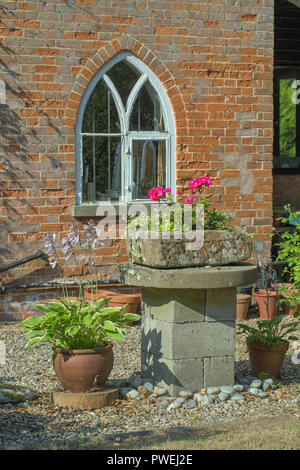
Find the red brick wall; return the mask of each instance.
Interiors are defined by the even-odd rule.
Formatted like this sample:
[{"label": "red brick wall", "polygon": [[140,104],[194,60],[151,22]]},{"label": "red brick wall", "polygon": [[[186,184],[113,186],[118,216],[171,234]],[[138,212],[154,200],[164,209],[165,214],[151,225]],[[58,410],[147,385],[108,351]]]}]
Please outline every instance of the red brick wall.
[{"label": "red brick wall", "polygon": [[[206,174],[212,177],[216,195],[214,201],[219,207],[232,211],[236,224],[244,226],[253,235],[265,241],[265,257],[270,251],[270,239],[267,235],[272,229],[272,143],[273,121],[272,89],[273,69],[273,0],[238,0],[234,2],[223,0],[167,1],[135,0],[88,0],[8,1],[0,11],[0,47],[3,64],[0,78],[6,82],[7,105],[0,105],[1,119],[1,157],[0,164],[1,186],[1,236],[0,263],[5,264],[40,249],[46,232],[62,231],[72,220],[71,207],[75,201],[75,151],[74,126],[79,102],[90,79],[103,64],[121,50],[128,50],[147,63],[164,85],[173,107],[177,137],[177,187],[185,186],[191,177]],[[8,272],[2,281],[26,282],[53,280],[53,274],[44,262],[36,262]],[[109,262],[116,247],[107,245],[99,254],[99,262]]]}]

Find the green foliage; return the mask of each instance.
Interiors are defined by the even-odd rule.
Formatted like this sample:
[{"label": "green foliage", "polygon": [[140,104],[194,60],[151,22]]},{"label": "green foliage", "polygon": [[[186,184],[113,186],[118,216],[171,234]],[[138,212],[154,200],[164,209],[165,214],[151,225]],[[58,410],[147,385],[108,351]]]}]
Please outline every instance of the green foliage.
[{"label": "green foliage", "polygon": [[288,304],[293,308],[295,308],[297,304],[300,304],[300,224],[295,221],[298,216],[291,208],[289,204],[285,208],[289,214],[288,217],[281,217],[279,220],[283,223],[289,223],[293,222],[297,230],[280,233],[282,241],[275,244],[279,247],[279,252],[276,261],[284,261],[287,265],[282,272],[288,274],[290,280],[291,286],[283,285],[280,291],[288,294],[288,299],[281,300],[281,303],[284,302]]},{"label": "green foliage", "polygon": [[267,320],[265,319],[259,320],[256,327],[252,327],[248,325],[244,324],[238,324],[238,328],[237,334],[246,334],[248,340],[254,341],[266,344],[268,347],[275,343],[281,343],[287,340],[298,340],[298,338],[292,335],[299,327],[299,321],[295,320],[285,324],[282,324],[283,317],[281,315],[277,315],[272,318]]},{"label": "green foliage", "polygon": [[205,222],[204,226],[206,230],[230,230],[232,231],[234,229],[230,222],[231,218],[229,214],[224,211],[220,211],[215,209],[213,209],[209,211],[205,211]]},{"label": "green foliage", "polygon": [[268,373],[263,372],[259,372],[257,375],[257,378],[260,380],[265,380],[270,378],[270,374]]},{"label": "green foliage", "polygon": [[36,343],[51,343],[55,350],[89,349],[93,349],[97,347],[99,343],[104,342],[108,339],[123,340],[126,327],[125,322],[137,321],[141,318],[138,314],[122,314],[122,311],[128,306],[112,308],[104,307],[111,298],[105,298],[98,300],[95,304],[89,303],[85,303],[81,300],[76,301],[65,298],[61,298],[53,302],[45,302],[41,304],[31,304],[45,314],[42,316],[33,316],[24,320],[21,325],[22,329],[30,330],[26,336],[29,340],[24,348],[26,349]]},{"label": "green foliage", "polygon": [[[170,216],[166,217],[162,212],[157,212],[158,227],[156,224],[156,220],[152,216],[142,213],[139,215],[130,217],[129,222],[133,224],[128,230],[134,229],[147,230],[151,231],[151,229],[160,232],[167,231],[165,232],[183,231],[187,230],[188,226],[185,222],[185,204],[177,204],[171,205],[167,206],[170,208]],[[215,209],[209,210],[210,205],[208,199],[204,198],[200,201],[192,204],[192,229],[195,230],[197,226],[197,206],[202,205],[204,208],[204,230],[228,230],[232,231],[236,228],[231,225],[231,216],[224,211],[219,211]]]},{"label": "green foliage", "polygon": [[273,383],[276,387],[281,388],[283,387],[283,385],[277,378],[273,377],[268,373],[264,372],[260,372],[257,374],[257,378],[262,381],[267,379],[272,378],[273,382]]},{"label": "green foliage", "polygon": [[294,157],[296,154],[296,105],[293,103],[292,98],[293,94],[295,91],[292,85],[295,79],[284,79],[280,81],[280,155]]}]

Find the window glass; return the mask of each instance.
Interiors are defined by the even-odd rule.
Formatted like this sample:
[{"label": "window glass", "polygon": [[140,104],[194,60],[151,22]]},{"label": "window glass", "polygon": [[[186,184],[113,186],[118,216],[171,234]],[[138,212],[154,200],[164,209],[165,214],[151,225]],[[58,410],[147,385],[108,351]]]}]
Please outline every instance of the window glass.
[{"label": "window glass", "polygon": [[158,131],[163,132],[165,131],[165,127],[162,110],[159,98],[156,92],[151,85],[148,80],[141,89],[134,104],[131,115],[130,120],[130,125],[129,127],[131,131]]},{"label": "window glass", "polygon": [[116,106],[111,92],[108,88],[103,79],[101,79],[93,91],[86,106],[83,119],[82,128],[82,133],[120,133],[120,122]]},{"label": "window glass", "polygon": [[136,69],[125,61],[122,61],[117,64],[108,71],[107,74],[114,84],[118,91],[120,95],[123,102],[124,107],[126,107],[127,100],[132,89],[135,84],[141,75]]},{"label": "window glass", "polygon": [[166,187],[166,140],[134,140],[132,147],[132,157],[133,199],[148,199],[148,191],[155,186],[159,186]]},{"label": "window glass", "polygon": [[83,179],[82,183],[83,191],[83,200],[89,202],[111,200],[119,200],[121,193],[121,159],[122,137],[112,137],[82,136],[83,165]]},{"label": "window glass", "polygon": [[295,90],[292,85],[296,79],[288,79],[280,79],[279,86],[279,152],[282,157],[296,157],[296,105],[293,101],[293,97]]},{"label": "window glass", "polygon": [[[168,135],[167,124],[164,120],[164,112],[161,103],[161,97],[153,86],[157,80],[151,71],[147,72],[147,68],[142,64],[140,73],[138,59],[132,57],[128,61],[125,59],[115,64],[108,71],[104,72],[92,92],[84,109],[80,133],[80,152],[82,175],[78,183],[78,203],[95,203],[103,201],[129,201],[137,199],[149,200],[148,195],[149,190],[155,186],[170,186],[170,157],[169,153],[171,136]],[[134,88],[133,105],[129,115],[127,107],[128,98]],[[142,76],[144,78],[139,83],[139,87],[134,87]]]}]

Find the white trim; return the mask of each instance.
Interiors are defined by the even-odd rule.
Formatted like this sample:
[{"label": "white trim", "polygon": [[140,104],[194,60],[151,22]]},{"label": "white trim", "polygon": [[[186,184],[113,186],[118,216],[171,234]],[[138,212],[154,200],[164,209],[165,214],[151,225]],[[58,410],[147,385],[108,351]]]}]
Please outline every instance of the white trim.
[{"label": "white trim", "polygon": [[143,74],[138,80],[131,91],[127,101],[126,108],[126,130],[129,131],[130,118],[133,106],[140,90],[148,78],[146,74]]},{"label": "white trim", "polygon": [[119,116],[121,128],[121,134],[127,133],[126,132],[126,125],[124,115],[125,117],[125,110],[123,105],[122,100],[114,84],[110,78],[105,74],[104,74],[102,78],[103,78],[107,86],[111,91],[116,104],[117,110]]},{"label": "white trim", "polygon": [[[164,140],[168,141],[166,145],[166,185],[174,188],[174,193],[176,193],[176,142],[175,125],[172,107],[164,87],[158,78],[147,65],[131,53],[123,51],[118,54],[112,59],[99,69],[89,83],[81,100],[78,111],[75,129],[76,155],[76,205],[87,204],[82,202],[82,180],[83,170],[82,147],[82,136],[125,137],[122,140],[122,148],[121,157],[122,161],[121,176],[121,189],[122,201],[130,202],[132,198],[132,193],[128,192],[129,187],[132,183],[132,173],[131,150],[132,140]],[[103,78],[111,92],[116,106],[120,121],[121,133],[81,133],[84,112],[93,91],[97,83]],[[152,131],[129,131],[129,122],[132,109],[138,94],[147,79],[158,95],[161,106],[166,132]],[[142,75],[137,81],[130,93],[125,108],[121,98],[113,82],[106,74],[112,67],[123,60],[125,60],[133,65]],[[94,204],[105,204],[106,201],[95,201]]]}]

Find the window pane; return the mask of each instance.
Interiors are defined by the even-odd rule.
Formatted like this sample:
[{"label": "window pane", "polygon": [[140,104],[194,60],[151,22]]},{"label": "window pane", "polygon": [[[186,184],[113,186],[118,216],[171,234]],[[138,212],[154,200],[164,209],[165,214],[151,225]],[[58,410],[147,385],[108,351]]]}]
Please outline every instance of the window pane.
[{"label": "window pane", "polygon": [[93,91],[90,97],[87,105],[85,109],[82,126],[82,132],[87,133],[120,133],[120,123],[118,114],[113,97],[105,82],[101,79]]},{"label": "window pane", "polygon": [[165,187],[166,183],[166,147],[167,143],[164,139],[160,141],[156,140],[134,140],[132,146],[133,150],[132,159],[133,169],[132,167],[133,175],[132,174],[133,182],[133,199],[148,199],[148,193],[150,189],[156,186],[160,186]]},{"label": "window pane", "polygon": [[280,100],[279,135],[279,142],[280,156],[285,157],[289,156],[292,157],[296,156],[296,104],[293,103],[292,97],[295,92],[295,88],[291,87],[295,79],[280,79],[280,87],[279,91],[280,95]]},{"label": "window pane", "polygon": [[132,89],[135,84],[141,75],[132,65],[125,61],[122,61],[110,69],[107,74],[114,84],[120,95],[123,102],[124,107],[126,107],[127,100]]},{"label": "window pane", "polygon": [[87,202],[114,200],[119,200],[121,192],[121,149],[122,137],[108,137],[82,136],[83,165],[83,200]]},{"label": "window pane", "polygon": [[132,110],[130,121],[130,131],[158,131],[163,132],[165,131],[165,127],[162,110],[158,96],[156,92],[151,85],[149,81],[147,81],[140,91],[137,98]]}]

